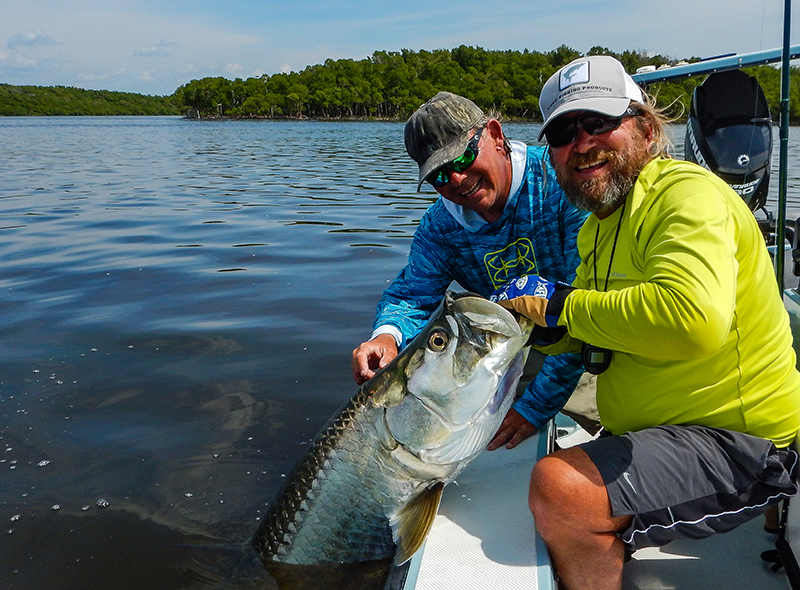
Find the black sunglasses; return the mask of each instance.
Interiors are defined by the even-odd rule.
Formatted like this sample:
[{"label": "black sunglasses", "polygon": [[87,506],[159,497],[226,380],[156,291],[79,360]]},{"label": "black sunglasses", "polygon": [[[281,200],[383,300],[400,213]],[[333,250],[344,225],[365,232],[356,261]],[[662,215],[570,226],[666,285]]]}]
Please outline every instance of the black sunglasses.
[{"label": "black sunglasses", "polygon": [[449,182],[449,171],[462,172],[471,166],[477,158],[479,151],[478,147],[483,129],[486,129],[484,124],[474,135],[468,143],[464,153],[453,161],[440,167],[428,176],[426,180],[435,188],[443,186]]},{"label": "black sunglasses", "polygon": [[556,148],[565,146],[571,143],[576,139],[579,125],[589,134],[594,136],[609,132],[619,127],[622,123],[624,117],[641,115],[640,110],[629,106],[623,115],[615,117],[608,116],[592,112],[585,113],[576,117],[558,117],[545,128],[544,133],[549,145]]}]

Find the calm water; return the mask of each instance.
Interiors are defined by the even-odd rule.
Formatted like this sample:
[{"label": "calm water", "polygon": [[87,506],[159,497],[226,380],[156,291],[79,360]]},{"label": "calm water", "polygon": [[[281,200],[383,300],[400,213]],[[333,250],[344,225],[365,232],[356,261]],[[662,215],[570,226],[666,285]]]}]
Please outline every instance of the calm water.
[{"label": "calm water", "polygon": [[[369,335],[375,305],[383,289],[402,267],[415,226],[433,195],[414,193],[416,166],[402,150],[402,124],[289,122],[190,122],[175,118],[0,118],[0,460],[0,587],[12,589],[275,588],[273,581],[245,545],[281,482],[316,431],[355,389],[350,370],[350,350]],[[505,126],[511,138],[534,142],[539,126],[515,124]],[[800,176],[790,175],[791,216],[800,211]],[[800,152],[793,132],[789,160],[797,167]]]}]

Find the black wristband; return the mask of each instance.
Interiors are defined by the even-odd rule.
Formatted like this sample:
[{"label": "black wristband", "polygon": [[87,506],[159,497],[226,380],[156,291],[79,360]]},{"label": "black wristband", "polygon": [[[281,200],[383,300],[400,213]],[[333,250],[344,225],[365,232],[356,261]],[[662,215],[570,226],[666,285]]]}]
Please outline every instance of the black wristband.
[{"label": "black wristband", "polygon": [[535,325],[525,346],[535,345],[540,346],[545,346],[553,344],[562,339],[567,333],[567,329],[565,326],[553,327],[546,327]]},{"label": "black wristband", "polygon": [[573,292],[577,288],[561,283],[555,283],[554,291],[548,302],[545,313],[548,316],[560,317],[563,310],[565,301],[568,295]]}]

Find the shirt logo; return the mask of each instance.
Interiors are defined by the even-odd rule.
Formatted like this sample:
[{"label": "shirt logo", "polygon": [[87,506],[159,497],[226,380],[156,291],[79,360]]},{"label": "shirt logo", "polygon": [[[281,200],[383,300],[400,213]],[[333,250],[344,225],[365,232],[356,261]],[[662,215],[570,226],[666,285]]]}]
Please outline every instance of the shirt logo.
[{"label": "shirt logo", "polygon": [[538,274],[535,254],[532,242],[527,238],[521,238],[500,250],[488,253],[484,256],[485,267],[495,289],[499,288],[513,278],[529,274]]},{"label": "shirt logo", "polygon": [[575,84],[584,84],[589,82],[589,62],[581,62],[562,69],[559,78],[559,90],[563,90]]},{"label": "shirt logo", "polygon": [[634,493],[638,494],[637,490],[636,489],[631,480],[631,475],[627,472],[623,472],[623,476],[625,480],[631,488],[632,489]]}]

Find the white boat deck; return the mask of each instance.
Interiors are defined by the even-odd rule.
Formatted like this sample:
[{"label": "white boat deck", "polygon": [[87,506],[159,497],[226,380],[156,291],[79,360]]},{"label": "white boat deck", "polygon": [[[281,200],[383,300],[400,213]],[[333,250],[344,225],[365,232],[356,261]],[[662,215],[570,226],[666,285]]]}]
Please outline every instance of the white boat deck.
[{"label": "white boat deck", "polygon": [[[537,457],[543,456],[548,450],[548,434],[540,434],[525,441],[516,449],[482,453],[445,491],[433,528],[424,546],[412,561],[403,590],[556,590],[548,554],[535,530],[533,518],[528,508],[527,495],[530,470]],[[758,518],[728,533],[701,540],[677,540],[662,548],[639,550],[625,566],[623,576],[623,590],[785,590],[790,587],[783,571],[772,572],[760,556],[763,551],[774,549],[775,536],[763,531],[763,518]],[[796,499],[790,521],[789,538],[800,538],[800,500]],[[587,434],[580,429],[558,443],[567,446],[586,438]]]},{"label": "white boat deck", "polygon": [[492,452],[484,452],[446,489],[432,530],[421,552],[416,556],[407,580],[406,590],[441,590],[445,589],[478,590],[523,588],[533,590],[552,590],[554,586],[549,557],[541,540],[535,532],[533,517],[528,508],[527,496],[531,468],[537,458],[547,453],[547,434],[541,434],[530,438],[514,450],[499,449]]},{"label": "white boat deck", "polygon": [[771,572],[769,565],[760,558],[761,552],[774,548],[775,535],[767,534],[763,529],[763,518],[757,518],[725,534],[717,535],[701,540],[677,540],[661,548],[648,548],[636,552],[631,561],[626,564],[623,571],[623,590],[708,590],[713,589],[736,590],[785,590],[790,587],[782,569],[779,573]]}]

